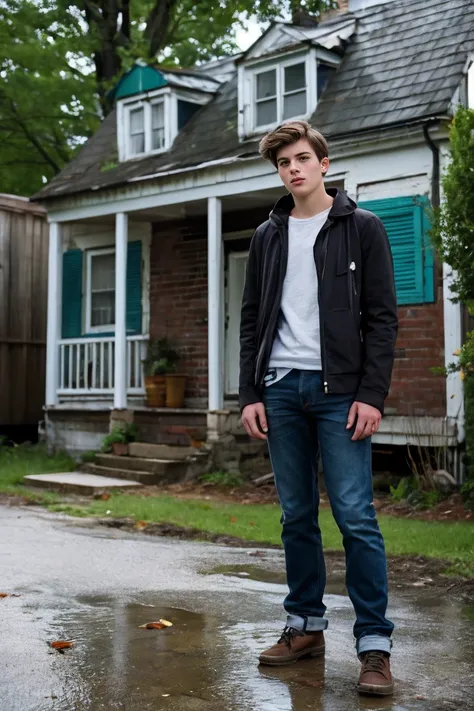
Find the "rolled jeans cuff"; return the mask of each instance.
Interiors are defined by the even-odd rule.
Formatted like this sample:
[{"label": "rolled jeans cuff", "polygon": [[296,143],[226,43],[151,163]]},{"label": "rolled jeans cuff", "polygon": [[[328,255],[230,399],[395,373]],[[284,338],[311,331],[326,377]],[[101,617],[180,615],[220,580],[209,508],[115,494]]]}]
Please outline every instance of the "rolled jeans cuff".
[{"label": "rolled jeans cuff", "polygon": [[390,654],[393,643],[389,637],[381,635],[364,635],[357,640],[356,645],[357,654],[359,655],[368,651],[382,651]]},{"label": "rolled jeans cuff", "polygon": [[287,626],[295,629],[301,632],[314,632],[326,630],[328,626],[328,620],[322,617],[310,616],[300,616],[291,614],[287,616]]}]

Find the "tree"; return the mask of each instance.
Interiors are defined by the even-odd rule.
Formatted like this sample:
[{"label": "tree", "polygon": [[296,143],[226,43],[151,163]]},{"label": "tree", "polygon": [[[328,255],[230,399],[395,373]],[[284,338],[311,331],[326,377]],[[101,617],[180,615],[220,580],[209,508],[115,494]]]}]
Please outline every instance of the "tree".
[{"label": "tree", "polygon": [[188,67],[211,58],[229,55],[237,51],[234,31],[255,14],[260,23],[303,11],[318,17],[320,12],[336,5],[334,0],[170,0],[20,0],[2,0],[0,7],[0,163],[0,191],[29,195],[36,191],[71,159],[77,149],[95,130],[100,120],[110,109],[106,93],[137,58],[169,65]]},{"label": "tree", "polygon": [[[474,315],[474,111],[461,107],[457,111],[451,125],[450,136],[451,161],[442,179],[442,185],[445,199],[435,215],[432,235],[441,257],[453,269],[454,275],[452,289],[455,295],[455,300],[463,302],[467,307],[471,315]],[[474,508],[474,331],[466,335],[466,340],[459,353],[459,362],[450,367],[449,372],[460,372],[465,385],[466,437],[467,462],[469,479],[464,488],[464,492]]]}]

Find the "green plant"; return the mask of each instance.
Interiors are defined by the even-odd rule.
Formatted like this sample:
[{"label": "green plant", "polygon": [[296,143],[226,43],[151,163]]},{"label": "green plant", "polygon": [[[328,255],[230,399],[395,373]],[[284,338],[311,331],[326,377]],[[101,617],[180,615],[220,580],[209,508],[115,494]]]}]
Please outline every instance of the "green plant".
[{"label": "green plant", "polygon": [[402,477],[396,487],[390,485],[390,493],[393,501],[397,503],[406,500],[413,491],[417,489],[416,484],[416,479],[413,477]]},{"label": "green plant", "polygon": [[81,461],[84,463],[91,463],[95,461],[96,456],[96,452],[91,450],[84,452],[81,456]]},{"label": "green plant", "polygon": [[167,338],[151,339],[148,344],[147,355],[143,362],[145,374],[147,376],[163,375],[167,373],[175,372],[177,364],[180,358],[178,351],[172,346]]},{"label": "green plant", "polygon": [[222,471],[213,472],[204,474],[199,478],[201,482],[226,487],[238,487],[244,485],[244,480],[240,474],[236,473]]},{"label": "green plant", "polygon": [[104,439],[100,450],[105,453],[112,451],[112,445],[115,443],[127,443],[135,441],[137,437],[137,430],[134,424],[125,423],[122,425],[116,425],[113,429]]}]

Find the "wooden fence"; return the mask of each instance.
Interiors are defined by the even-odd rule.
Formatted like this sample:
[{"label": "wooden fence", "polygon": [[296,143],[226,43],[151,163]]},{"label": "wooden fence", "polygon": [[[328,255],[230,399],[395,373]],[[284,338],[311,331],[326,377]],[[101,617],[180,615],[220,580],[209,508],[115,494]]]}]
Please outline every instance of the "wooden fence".
[{"label": "wooden fence", "polygon": [[44,402],[45,384],[48,247],[48,229],[45,212],[40,206],[32,204],[23,198],[0,194],[0,426],[36,425],[43,417],[42,409]]}]

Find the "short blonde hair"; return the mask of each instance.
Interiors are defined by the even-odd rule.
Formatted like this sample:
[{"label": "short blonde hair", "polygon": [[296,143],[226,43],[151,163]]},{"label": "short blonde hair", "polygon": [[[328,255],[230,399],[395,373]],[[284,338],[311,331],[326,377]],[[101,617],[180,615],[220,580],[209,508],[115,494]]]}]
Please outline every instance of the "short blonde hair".
[{"label": "short blonde hair", "polygon": [[292,144],[303,138],[307,139],[314,151],[319,161],[328,156],[328,145],[325,138],[306,121],[300,120],[288,121],[280,125],[264,136],[259,145],[259,151],[262,158],[271,161],[274,166],[277,167],[277,155],[279,150],[284,146]]}]

